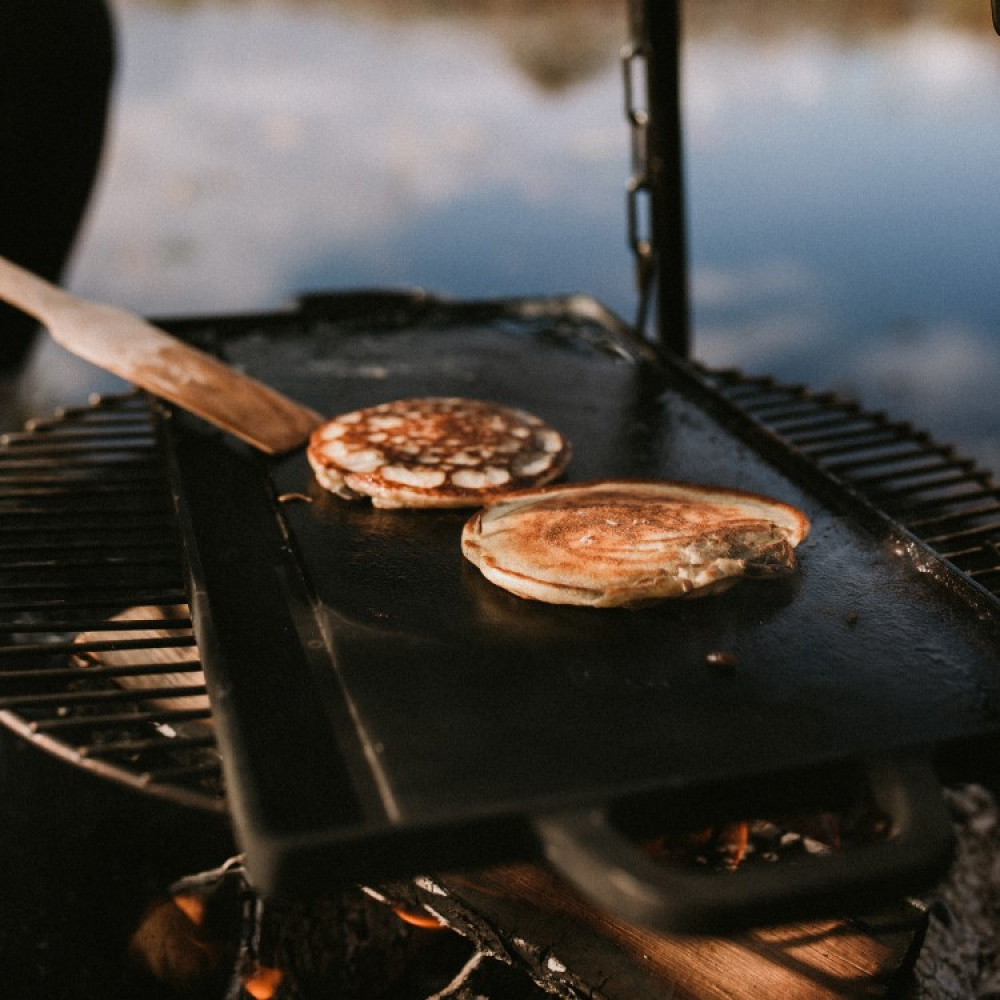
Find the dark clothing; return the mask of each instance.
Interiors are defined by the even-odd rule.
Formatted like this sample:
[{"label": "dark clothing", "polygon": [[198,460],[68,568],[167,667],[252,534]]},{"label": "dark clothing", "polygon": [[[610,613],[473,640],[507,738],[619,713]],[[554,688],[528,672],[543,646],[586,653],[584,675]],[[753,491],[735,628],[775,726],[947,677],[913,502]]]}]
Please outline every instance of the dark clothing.
[{"label": "dark clothing", "polygon": [[[99,164],[104,135],[114,60],[113,26],[104,0],[0,0],[0,254],[51,280],[60,280],[82,218]],[[19,365],[32,341],[38,324],[0,302],[0,371]]]}]

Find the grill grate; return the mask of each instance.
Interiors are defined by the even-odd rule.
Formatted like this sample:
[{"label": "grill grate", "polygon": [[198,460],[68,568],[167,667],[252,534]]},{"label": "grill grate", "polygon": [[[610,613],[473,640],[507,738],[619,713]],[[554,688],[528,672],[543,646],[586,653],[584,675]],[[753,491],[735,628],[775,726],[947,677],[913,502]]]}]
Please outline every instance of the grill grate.
[{"label": "grill grate", "polygon": [[[184,587],[185,569],[155,414],[146,397],[136,393],[97,399],[0,439],[0,723],[69,762],[185,805],[216,812],[226,810],[220,761]],[[1000,491],[989,474],[922,431],[836,395],[733,371],[695,367],[696,376],[761,430],[881,510],[993,594],[1000,597]]]},{"label": "grill grate", "polygon": [[186,602],[182,554],[154,416],[144,396],[131,394],[96,400],[0,437],[0,721],[42,747],[85,768],[199,809],[224,810],[224,793],[204,681]]},{"label": "grill grate", "polygon": [[995,596],[1000,596],[1000,492],[990,473],[978,467],[974,461],[957,455],[952,447],[936,443],[928,433],[905,422],[894,421],[881,412],[867,412],[856,403],[833,393],[814,392],[800,385],[783,384],[769,377],[749,377],[737,370],[713,371],[698,369],[708,384],[757,424],[847,488],[861,496]]}]

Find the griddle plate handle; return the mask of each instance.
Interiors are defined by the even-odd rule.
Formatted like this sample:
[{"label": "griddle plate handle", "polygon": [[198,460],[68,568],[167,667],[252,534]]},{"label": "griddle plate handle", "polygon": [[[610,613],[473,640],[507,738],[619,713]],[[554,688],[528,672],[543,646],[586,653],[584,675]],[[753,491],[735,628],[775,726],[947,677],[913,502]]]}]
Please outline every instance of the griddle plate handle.
[{"label": "griddle plate handle", "polygon": [[811,855],[762,867],[745,866],[729,874],[657,864],[614,827],[606,810],[586,808],[543,815],[534,821],[545,855],[554,868],[593,903],[632,923],[663,932],[722,933],[757,926],[854,913],[909,895],[933,883],[944,874],[953,856],[954,835],[940,785],[930,762],[921,758],[870,760],[866,766],[875,803],[894,820],[891,838],[838,853]]}]

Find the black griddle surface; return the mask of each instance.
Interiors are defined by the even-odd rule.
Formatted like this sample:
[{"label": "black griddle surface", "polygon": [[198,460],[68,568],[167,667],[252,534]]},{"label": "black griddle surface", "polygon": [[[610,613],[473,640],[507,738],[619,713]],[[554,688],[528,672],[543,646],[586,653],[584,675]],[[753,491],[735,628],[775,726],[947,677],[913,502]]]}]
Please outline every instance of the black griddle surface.
[{"label": "black griddle surface", "polygon": [[[408,319],[293,321],[210,332],[229,361],[330,416],[389,399],[425,394],[474,396],[526,408],[561,429],[575,447],[568,480],[629,475],[677,479],[765,493],[803,508],[813,522],[795,576],[777,581],[744,581],[725,595],[631,611],[557,607],[521,600],[490,584],[461,557],[459,535],[469,511],[383,511],[337,499],[317,487],[302,451],[273,462],[181,426],[175,433],[182,505],[187,512],[204,661],[223,745],[237,828],[266,887],[299,889],[317,869],[352,877],[375,868],[430,870],[522,851],[519,820],[552,808],[679,795],[722,781],[761,781],[796,769],[993,733],[1000,719],[997,612],[993,602],[904,534],[891,528],[746,429],[683,367],[658,369],[606,318],[591,310],[469,310],[441,305]],[[730,654],[730,667],[708,662],[716,652]]]}]

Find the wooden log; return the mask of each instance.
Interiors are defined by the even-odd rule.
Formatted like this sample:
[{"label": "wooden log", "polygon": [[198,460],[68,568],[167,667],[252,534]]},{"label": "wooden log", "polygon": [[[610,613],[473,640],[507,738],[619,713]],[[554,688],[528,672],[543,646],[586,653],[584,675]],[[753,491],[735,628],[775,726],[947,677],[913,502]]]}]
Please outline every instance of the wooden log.
[{"label": "wooden log", "polygon": [[910,975],[926,928],[926,912],[914,903],[900,902],[888,906],[884,913],[849,919],[833,919],[754,930],[722,937],[670,935],[649,931],[615,918],[592,906],[553,874],[539,866],[518,864],[406,883],[388,888],[412,905],[422,906],[472,941],[479,950],[524,969],[546,991],[569,1000],[661,1000],[773,1000],[785,996],[799,1000],[849,1000],[890,997]]},{"label": "wooden log", "polygon": [[[71,661],[83,668],[101,667],[121,687],[149,695],[145,700],[150,707],[166,711],[188,711],[202,715],[180,727],[195,732],[212,729],[211,710],[198,650],[195,645],[188,606],[184,605],[131,606],[110,618],[106,627],[80,632],[74,640],[78,651]],[[192,694],[169,694],[171,689],[202,689]],[[158,626],[158,622],[176,622],[171,628]]]}]

